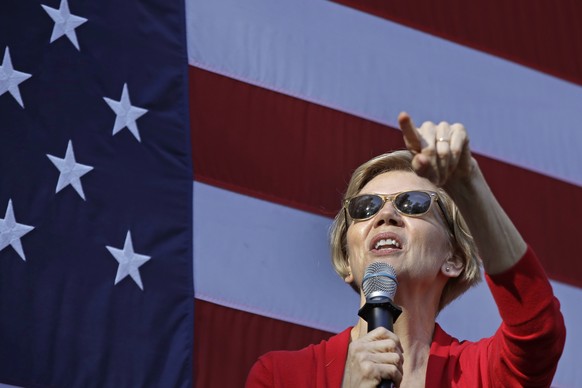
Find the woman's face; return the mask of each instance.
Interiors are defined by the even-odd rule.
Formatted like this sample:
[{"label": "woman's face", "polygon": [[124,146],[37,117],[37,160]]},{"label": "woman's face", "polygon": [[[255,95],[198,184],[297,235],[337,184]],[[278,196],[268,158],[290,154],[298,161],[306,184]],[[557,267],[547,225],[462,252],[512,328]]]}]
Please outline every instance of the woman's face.
[{"label": "woman's face", "polygon": [[[433,283],[443,269],[443,263],[452,255],[445,224],[437,204],[433,204],[427,213],[419,217],[405,216],[397,212],[391,202],[386,202],[381,210],[369,220],[352,222],[347,231],[348,257],[351,273],[345,280],[350,284],[353,280],[360,286],[366,267],[371,263],[377,261],[385,262],[394,267],[400,284],[412,283],[419,286]],[[436,187],[431,182],[409,171],[391,171],[377,176],[364,186],[359,194],[390,194],[411,190],[425,190],[436,191]]]}]

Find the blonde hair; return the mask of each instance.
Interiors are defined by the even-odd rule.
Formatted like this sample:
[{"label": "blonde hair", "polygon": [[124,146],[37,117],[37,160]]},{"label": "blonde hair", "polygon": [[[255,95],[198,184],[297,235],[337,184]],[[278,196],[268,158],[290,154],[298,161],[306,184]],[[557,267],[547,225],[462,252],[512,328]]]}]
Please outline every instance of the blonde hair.
[{"label": "blonde hair", "polygon": [[[436,192],[447,216],[452,222],[452,230],[448,230],[449,241],[453,254],[463,265],[462,271],[458,277],[450,278],[444,288],[439,303],[438,312],[447,305],[481,280],[480,261],[475,243],[461,214],[451,197],[443,189],[438,188]],[[409,151],[400,150],[378,156],[366,162],[356,169],[353,173],[344,196],[344,200],[358,194],[365,185],[378,175],[391,171],[409,171],[414,173],[411,163],[412,155]],[[334,269],[342,279],[349,275],[347,240],[346,236],[348,226],[345,212],[343,206],[338,212],[332,224],[330,233],[331,258]],[[359,293],[359,285],[351,283],[352,288]]]}]

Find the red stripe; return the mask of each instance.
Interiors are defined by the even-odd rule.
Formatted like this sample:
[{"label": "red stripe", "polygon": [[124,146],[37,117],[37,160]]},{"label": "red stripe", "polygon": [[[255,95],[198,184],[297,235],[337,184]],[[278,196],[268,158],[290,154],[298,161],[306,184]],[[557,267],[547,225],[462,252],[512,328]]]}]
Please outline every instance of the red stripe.
[{"label": "red stripe", "polygon": [[[195,68],[190,68],[190,99],[193,153],[196,179],[239,192],[328,216],[334,215],[339,207],[341,195],[354,168],[364,161],[387,150],[403,147],[400,131],[350,115]],[[555,280],[582,287],[582,261],[578,260],[577,238],[580,229],[577,223],[582,215],[582,188],[484,157],[476,156],[493,190],[526,239],[540,256],[550,276]]]},{"label": "red stripe", "polygon": [[445,0],[437,2],[430,0],[420,0],[412,2],[397,2],[377,0],[334,0],[337,2],[396,22],[460,44],[480,50],[582,85],[582,43],[582,25],[579,20],[582,14],[582,2],[575,0],[563,0],[558,2],[549,0],[530,1],[526,0],[481,0],[477,1]]},{"label": "red stripe", "polygon": [[333,216],[341,201],[341,195],[353,169],[366,160],[388,149],[405,147],[400,134],[376,123],[275,92],[191,67],[190,74],[190,100],[193,152],[196,180],[201,181],[324,215]]},{"label": "red stripe", "polygon": [[238,310],[228,308],[196,299],[195,304],[194,343],[194,366],[195,386],[208,388],[237,387],[243,387],[249,370],[258,357],[271,350],[294,350],[302,348],[312,343],[318,343],[334,334],[322,331],[268,318]]}]

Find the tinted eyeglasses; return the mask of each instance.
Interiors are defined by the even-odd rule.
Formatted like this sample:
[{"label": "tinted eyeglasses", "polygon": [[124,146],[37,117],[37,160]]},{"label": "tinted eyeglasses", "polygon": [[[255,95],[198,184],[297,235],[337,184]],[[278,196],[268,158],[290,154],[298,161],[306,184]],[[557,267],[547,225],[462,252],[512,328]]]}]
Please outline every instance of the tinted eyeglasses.
[{"label": "tinted eyeglasses", "polygon": [[380,194],[362,194],[345,200],[344,205],[344,209],[351,218],[359,221],[368,220],[377,214],[383,207],[387,201],[390,201],[398,212],[403,215],[413,217],[418,217],[427,213],[434,201],[437,203],[451,231],[453,231],[452,223],[440,201],[437,193],[430,191],[423,191],[413,190],[386,195]]}]

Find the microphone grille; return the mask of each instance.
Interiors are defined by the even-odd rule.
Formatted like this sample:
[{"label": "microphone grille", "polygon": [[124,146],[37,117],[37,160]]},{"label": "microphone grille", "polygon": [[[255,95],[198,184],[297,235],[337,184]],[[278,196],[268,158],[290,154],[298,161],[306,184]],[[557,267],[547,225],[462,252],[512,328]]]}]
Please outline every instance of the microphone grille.
[{"label": "microphone grille", "polygon": [[396,293],[398,282],[397,284],[396,272],[392,266],[383,262],[372,262],[366,269],[362,283],[362,287],[366,299],[378,297],[387,297],[391,300],[393,300]]}]

